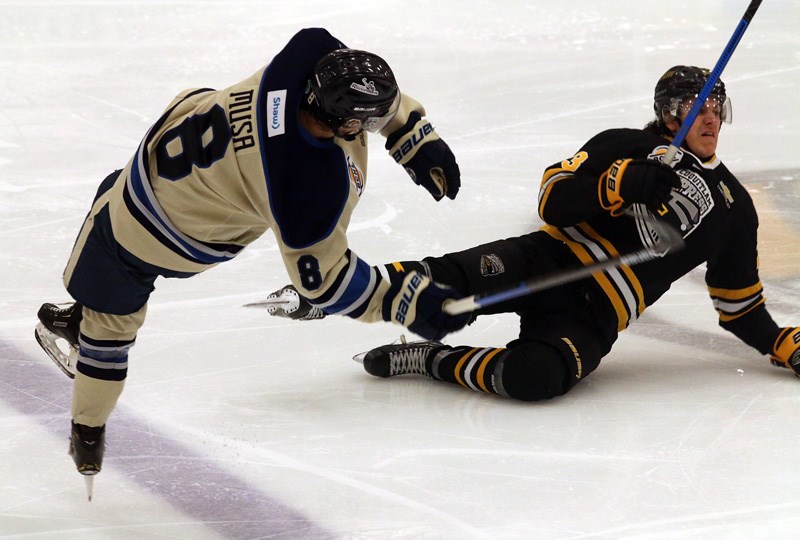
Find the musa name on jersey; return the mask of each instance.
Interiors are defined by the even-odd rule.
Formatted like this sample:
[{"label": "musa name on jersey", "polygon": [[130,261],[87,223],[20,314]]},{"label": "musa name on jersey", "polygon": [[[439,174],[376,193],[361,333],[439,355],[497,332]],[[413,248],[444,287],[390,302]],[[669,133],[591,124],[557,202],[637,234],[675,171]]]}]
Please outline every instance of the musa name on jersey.
[{"label": "musa name on jersey", "polygon": [[720,320],[720,324],[763,353],[769,352],[778,329],[767,312],[758,273],[757,232],[758,220],[751,198],[742,185],[715,156],[704,162],[686,149],[680,149],[674,167],[681,180],[681,189],[673,189],[670,202],[654,213],[642,205],[634,204],[627,215],[615,217],[601,207],[598,197],[598,178],[619,158],[638,158],[661,159],[668,147],[668,140],[648,130],[615,129],[600,133],[589,141],[574,156],[545,169],[539,196],[539,214],[546,224],[542,229],[556,240],[564,243],[584,265],[653,245],[658,236],[641,216],[645,215],[663,221],[682,233],[686,246],[675,253],[660,253],[657,259],[631,267],[623,265],[594,275],[594,280],[611,303],[620,331],[665,293],[673,282],[703,263],[707,265],[705,279]]},{"label": "musa name on jersey", "polygon": [[[351,214],[366,183],[367,145],[365,132],[352,141],[315,139],[299,123],[298,112],[313,65],[328,52],[345,46],[323,29],[305,29],[296,34],[270,64],[242,82],[220,91],[201,89],[185,91],[176,98],[149,132],[105,199],[108,199],[115,238],[124,249],[165,275],[191,275],[230,259],[267,230],[273,229],[292,282],[305,297],[329,313],[338,313],[369,320],[380,320],[380,298],[372,298],[388,288],[377,271],[349,251],[345,234]],[[406,118],[410,108],[420,105],[404,95]],[[388,127],[403,125],[401,117]]]}]

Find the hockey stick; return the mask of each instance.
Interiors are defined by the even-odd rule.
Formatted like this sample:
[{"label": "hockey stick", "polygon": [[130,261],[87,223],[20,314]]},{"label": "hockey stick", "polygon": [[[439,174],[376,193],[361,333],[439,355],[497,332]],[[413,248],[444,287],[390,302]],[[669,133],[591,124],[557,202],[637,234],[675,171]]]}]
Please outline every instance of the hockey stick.
[{"label": "hockey stick", "polygon": [[693,123],[722,73],[745,31],[749,25],[762,0],[751,0],[745,13],[730,39],[701,91],[674,138],[663,158],[662,162],[672,167],[673,160]]},{"label": "hockey stick", "polygon": [[469,296],[458,300],[446,301],[443,310],[450,315],[456,315],[470,312],[502,302],[582,279],[607,269],[619,267],[624,265],[631,266],[652,260],[669,250],[673,252],[683,247],[684,243],[682,236],[671,227],[652,219],[645,219],[658,233],[658,239],[652,247],[647,247],[622,255],[614,257],[566,271],[540,276],[527,280],[512,288],[494,293],[482,294]]}]

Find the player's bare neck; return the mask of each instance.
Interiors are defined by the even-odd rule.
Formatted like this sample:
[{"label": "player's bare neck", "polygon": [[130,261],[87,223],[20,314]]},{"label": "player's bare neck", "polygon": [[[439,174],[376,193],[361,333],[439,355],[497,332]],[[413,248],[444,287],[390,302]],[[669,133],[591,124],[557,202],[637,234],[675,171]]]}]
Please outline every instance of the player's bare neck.
[{"label": "player's bare neck", "polygon": [[332,130],[324,123],[308,111],[301,108],[299,117],[301,125],[314,137],[321,140],[325,140],[333,138],[334,134]]}]

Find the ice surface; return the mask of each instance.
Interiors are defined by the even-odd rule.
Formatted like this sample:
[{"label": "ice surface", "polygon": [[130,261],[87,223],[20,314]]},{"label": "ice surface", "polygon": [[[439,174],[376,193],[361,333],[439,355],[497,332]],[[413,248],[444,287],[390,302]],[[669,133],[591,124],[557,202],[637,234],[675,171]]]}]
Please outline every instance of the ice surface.
[{"label": "ice surface", "polygon": [[[624,334],[599,369],[571,393],[547,403],[522,404],[419,378],[373,379],[351,360],[352,355],[398,338],[398,327],[332,318],[306,323],[270,319],[264,311],[241,308],[287,282],[270,233],[233,261],[190,280],[160,280],[132,357],[126,390],[109,424],[107,459],[90,504],[66,451],[71,387],[32,340],[36,310],[42,301],[68,300],[59,276],[99,180],[128,160],[143,134],[177,92],[188,87],[223,87],[256,72],[300,27],[325,26],[351,47],[372,49],[390,61],[405,91],[419,99],[460,162],[464,184],[457,200],[438,203],[413,185],[373,139],[368,189],[352,221],[350,239],[352,248],[371,264],[438,254],[529,231],[538,225],[535,204],[542,169],[572,154],[588,137],[608,127],[640,127],[651,117],[653,84],[663,70],[678,63],[713,66],[746,8],[745,0],[613,1],[227,1],[96,1],[0,1],[0,291],[0,463],[0,534],[16,538],[795,538],[800,526],[800,382],[719,329],[699,269],[680,282]],[[736,120],[724,128],[718,155],[749,187],[760,211],[762,276],[771,312],[780,324],[800,324],[800,157],[800,4],[795,0],[765,1],[724,73]],[[448,342],[501,346],[517,335],[516,317],[483,318]]]}]

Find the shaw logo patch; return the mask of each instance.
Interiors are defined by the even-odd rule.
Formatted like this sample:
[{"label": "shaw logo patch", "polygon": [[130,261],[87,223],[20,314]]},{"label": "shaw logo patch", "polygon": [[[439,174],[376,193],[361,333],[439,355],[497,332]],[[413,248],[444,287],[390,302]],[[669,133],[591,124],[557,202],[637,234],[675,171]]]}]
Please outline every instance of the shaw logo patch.
[{"label": "shaw logo patch", "polygon": [[480,272],[483,277],[495,276],[504,273],[505,270],[504,265],[500,257],[495,254],[482,254],[480,262]]},{"label": "shaw logo patch", "polygon": [[285,104],[287,91],[283,89],[268,92],[266,101],[267,125],[268,138],[269,137],[285,134]]}]

